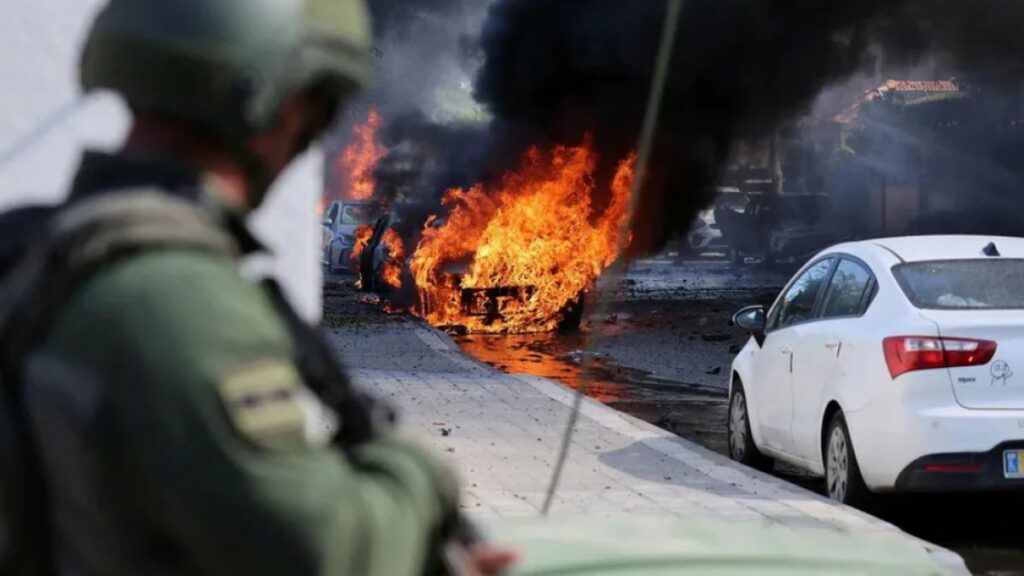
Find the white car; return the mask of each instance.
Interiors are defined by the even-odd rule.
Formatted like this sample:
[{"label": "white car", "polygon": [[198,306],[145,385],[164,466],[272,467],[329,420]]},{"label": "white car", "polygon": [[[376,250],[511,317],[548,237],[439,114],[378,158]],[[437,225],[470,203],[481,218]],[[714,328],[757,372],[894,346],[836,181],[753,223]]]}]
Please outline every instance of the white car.
[{"label": "white car", "polygon": [[383,208],[380,203],[369,201],[333,201],[324,213],[322,224],[322,261],[328,273],[343,271],[355,271],[351,256],[357,230],[362,226],[372,226],[383,213]]},{"label": "white car", "polygon": [[734,315],[734,322],[754,335],[733,363],[728,426],[729,451],[733,459],[765,470],[775,458],[825,477],[829,497],[851,504],[863,503],[873,492],[904,492],[1016,490],[1024,488],[1024,269],[1024,239],[974,236],[931,236],[866,241],[838,245],[817,255],[795,275],[770,310],[751,306]]}]

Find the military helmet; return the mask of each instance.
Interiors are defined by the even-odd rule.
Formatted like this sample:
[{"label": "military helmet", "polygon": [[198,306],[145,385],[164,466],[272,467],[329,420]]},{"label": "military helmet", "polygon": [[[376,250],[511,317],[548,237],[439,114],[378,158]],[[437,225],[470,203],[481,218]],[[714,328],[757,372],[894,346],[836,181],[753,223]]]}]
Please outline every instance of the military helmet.
[{"label": "military helmet", "polygon": [[273,122],[285,98],[294,92],[314,86],[329,89],[328,94],[339,101],[369,82],[371,71],[371,41],[367,10],[362,0],[111,0],[95,19],[81,60],[81,80],[84,90],[111,89],[121,94],[133,110],[165,113],[189,121],[235,145]]}]

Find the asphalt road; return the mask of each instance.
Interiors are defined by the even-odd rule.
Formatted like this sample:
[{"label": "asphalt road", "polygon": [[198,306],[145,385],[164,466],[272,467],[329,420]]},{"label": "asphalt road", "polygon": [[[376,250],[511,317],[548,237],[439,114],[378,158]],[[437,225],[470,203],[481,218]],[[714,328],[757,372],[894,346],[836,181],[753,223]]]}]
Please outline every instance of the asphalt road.
[{"label": "asphalt road", "polygon": [[[637,263],[609,300],[605,313],[586,322],[580,335],[500,336],[465,335],[455,338],[463,350],[476,358],[508,372],[542,375],[575,387],[579,383],[581,362],[584,357],[594,360],[586,391],[590,396],[721,453],[726,453],[726,393],[731,361],[748,336],[728,325],[731,314],[746,304],[770,304],[789,275],[765,272],[755,265],[735,266],[727,262],[686,260],[668,257]],[[1024,575],[1024,541],[1018,536],[1024,517],[1024,497],[996,495],[983,497],[890,497],[879,499],[869,511],[922,538],[950,548],[963,555],[974,573],[992,576]],[[794,469],[778,465],[776,475],[811,489],[823,491],[822,482]],[[599,309],[592,300],[587,307]]]}]

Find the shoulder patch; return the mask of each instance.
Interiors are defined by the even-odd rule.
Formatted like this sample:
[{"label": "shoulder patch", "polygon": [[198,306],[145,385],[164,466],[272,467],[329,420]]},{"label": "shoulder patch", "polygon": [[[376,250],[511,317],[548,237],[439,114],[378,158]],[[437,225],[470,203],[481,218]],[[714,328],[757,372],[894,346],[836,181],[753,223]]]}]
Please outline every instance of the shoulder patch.
[{"label": "shoulder patch", "polygon": [[306,417],[301,403],[306,391],[298,371],[290,362],[283,360],[263,360],[241,366],[225,374],[217,384],[217,389],[228,415],[238,432],[246,439],[261,448],[273,450],[305,445]]}]

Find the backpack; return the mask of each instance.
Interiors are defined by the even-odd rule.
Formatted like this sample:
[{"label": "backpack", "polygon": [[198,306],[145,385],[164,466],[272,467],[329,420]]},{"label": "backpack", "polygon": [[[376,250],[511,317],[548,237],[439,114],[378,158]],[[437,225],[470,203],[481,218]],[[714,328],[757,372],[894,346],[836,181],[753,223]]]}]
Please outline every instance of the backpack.
[{"label": "backpack", "polygon": [[[204,207],[198,196],[153,189],[130,189],[99,193],[58,206],[31,206],[0,214],[0,380],[0,573],[32,576],[54,574],[49,509],[44,477],[22,400],[21,362],[28,356],[69,297],[97,272],[140,253],[169,248],[198,250],[240,258],[242,221],[228,221]],[[267,291],[297,342],[299,370],[313,392],[340,416],[341,426],[335,443],[344,449],[366,441],[395,420],[389,408],[355,391],[318,331],[301,320],[275,283],[267,282]]]}]

